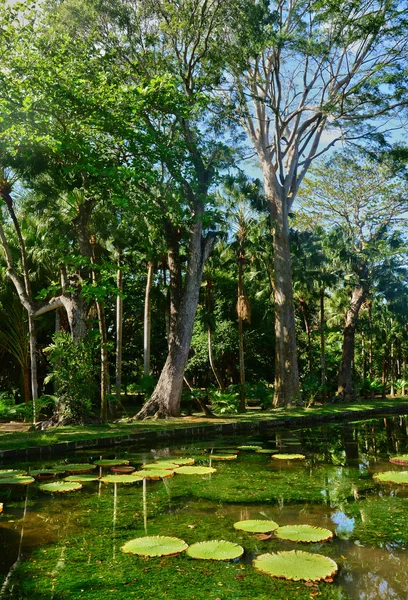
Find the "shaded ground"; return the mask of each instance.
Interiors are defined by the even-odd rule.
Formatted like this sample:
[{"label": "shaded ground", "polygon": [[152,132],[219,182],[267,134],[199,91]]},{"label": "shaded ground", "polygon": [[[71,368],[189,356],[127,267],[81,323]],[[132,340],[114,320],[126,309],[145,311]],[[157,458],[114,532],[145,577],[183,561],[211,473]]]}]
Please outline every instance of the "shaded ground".
[{"label": "shaded ground", "polygon": [[28,424],[18,424],[0,425],[0,451],[12,449],[24,449],[33,447],[46,446],[68,442],[88,441],[119,436],[125,436],[140,433],[187,429],[197,425],[202,426],[226,423],[234,423],[267,421],[275,425],[281,422],[283,426],[290,426],[290,419],[300,419],[305,418],[323,422],[346,416],[351,420],[367,416],[368,411],[377,411],[382,410],[386,413],[395,410],[408,413],[408,397],[394,399],[377,399],[349,404],[331,404],[309,408],[276,409],[268,411],[249,411],[241,415],[225,416],[218,418],[206,418],[199,414],[165,420],[148,419],[140,422],[124,423],[110,423],[102,425],[74,426],[61,427],[45,431],[28,431]]}]

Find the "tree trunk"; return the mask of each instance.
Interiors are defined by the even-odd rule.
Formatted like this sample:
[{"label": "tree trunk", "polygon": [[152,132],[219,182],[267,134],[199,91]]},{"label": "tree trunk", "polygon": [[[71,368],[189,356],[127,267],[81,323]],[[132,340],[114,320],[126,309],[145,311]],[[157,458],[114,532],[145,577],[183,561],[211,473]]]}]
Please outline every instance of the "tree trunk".
[{"label": "tree trunk", "polygon": [[31,371],[31,393],[33,405],[33,423],[36,424],[37,411],[36,402],[38,395],[37,370],[36,347],[36,333],[35,329],[34,316],[31,314],[28,315],[29,333],[30,359]]},{"label": "tree trunk", "polygon": [[309,373],[313,372],[312,371],[313,365],[312,354],[312,350],[311,331],[307,316],[306,305],[305,301],[302,298],[299,302],[304,322],[308,342],[307,346],[308,350],[308,363]]},{"label": "tree trunk", "polygon": [[287,201],[283,193],[279,196],[270,182],[273,176],[265,172],[264,177],[264,184],[270,212],[274,225],[274,277],[275,337],[275,374],[273,407],[285,406],[289,407],[298,401],[300,391],[295,329],[295,318],[292,279],[292,272],[289,239],[289,231]]},{"label": "tree trunk", "polygon": [[405,385],[406,379],[406,359],[404,356],[402,364],[402,384],[401,395],[404,396],[405,396],[405,391],[406,383]]},{"label": "tree trunk", "polygon": [[151,333],[151,292],[154,270],[154,265],[152,261],[148,261],[148,266],[147,279],[145,293],[144,318],[144,376],[147,377],[150,373]]},{"label": "tree trunk", "polygon": [[355,342],[355,333],[360,309],[365,299],[366,293],[363,287],[358,285],[354,288],[350,305],[346,317],[346,323],[343,335],[342,359],[339,367],[338,384],[338,394],[343,400],[348,401],[352,400],[354,396],[352,381],[352,365],[354,356]]},{"label": "tree trunk", "polygon": [[118,293],[116,299],[116,354],[115,377],[115,381],[116,401],[119,403],[121,399],[121,387],[122,365],[122,355],[123,333],[123,299],[122,295],[123,291],[123,275],[121,267],[121,252],[119,252],[118,257],[117,286]]},{"label": "tree trunk", "polygon": [[88,332],[87,319],[88,307],[86,302],[81,297],[79,293],[69,293],[71,294],[62,296],[62,302],[66,311],[72,338],[75,342],[86,338]]},{"label": "tree trunk", "polygon": [[391,341],[390,363],[390,395],[391,397],[395,397],[395,366],[394,347],[394,343],[395,342]]},{"label": "tree trunk", "polygon": [[107,334],[106,319],[104,304],[103,302],[96,302],[97,313],[98,317],[99,330],[101,338],[101,406],[100,415],[102,422],[107,422],[107,395],[110,391],[109,376],[108,344]]},{"label": "tree trunk", "polygon": [[31,396],[30,389],[30,370],[29,366],[25,366],[24,368],[23,366],[23,383],[24,397],[25,405],[28,406],[30,405]]},{"label": "tree trunk", "polygon": [[320,293],[320,344],[321,366],[321,378],[322,398],[322,402],[325,403],[326,401],[326,366],[325,343],[325,303],[324,305],[325,292],[324,288],[321,288]]},{"label": "tree trunk", "polygon": [[237,306],[238,310],[238,329],[239,351],[239,361],[240,383],[240,397],[239,408],[241,412],[244,412],[246,408],[246,398],[245,375],[244,346],[243,328],[244,312],[241,308],[241,301],[245,305],[245,298],[243,280],[243,267],[245,259],[242,249],[238,258],[238,302]]},{"label": "tree trunk", "polygon": [[[169,352],[158,382],[152,396],[134,418],[139,420],[152,415],[158,418],[165,418],[173,416],[179,416],[184,373],[188,358],[203,272],[204,265],[214,242],[208,238],[204,241],[202,237],[202,225],[199,219],[191,226],[187,268],[184,286],[180,287],[181,278],[180,265],[180,257],[178,251],[174,254],[174,247],[169,250],[170,283],[172,290],[169,341]],[[172,267],[173,261],[175,266],[174,271]]]},{"label": "tree trunk", "polygon": [[211,368],[218,385],[221,391],[224,391],[225,387],[218,373],[214,363],[213,354],[212,331],[210,326],[207,327],[208,341],[208,353],[210,366]]}]

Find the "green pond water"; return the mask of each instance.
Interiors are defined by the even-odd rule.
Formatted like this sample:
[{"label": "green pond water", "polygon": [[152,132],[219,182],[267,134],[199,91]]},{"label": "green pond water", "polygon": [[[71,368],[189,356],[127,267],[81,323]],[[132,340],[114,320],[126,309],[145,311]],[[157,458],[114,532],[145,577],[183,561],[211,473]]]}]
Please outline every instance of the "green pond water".
[{"label": "green pond water", "polygon": [[[92,462],[100,458],[124,458],[137,467],[155,460],[174,457],[193,457],[196,465],[213,466],[218,470],[210,475],[175,475],[170,479],[114,485],[96,481],[84,483],[81,490],[67,494],[46,494],[39,489],[40,481],[24,487],[0,485],[0,501],[5,505],[0,520],[0,599],[55,600],[82,599],[254,600],[296,599],[347,600],[407,600],[408,593],[408,486],[376,484],[372,477],[375,472],[405,469],[389,463],[388,456],[408,453],[408,418],[402,415],[355,423],[267,433],[263,436],[227,437],[170,446],[134,447],[79,452],[66,458],[57,457],[35,462],[4,463],[0,468],[40,469],[65,463]],[[193,560],[186,553],[162,558],[146,558],[124,554],[120,549],[128,540],[147,535],[177,536],[189,544],[212,539],[233,541],[244,547],[245,553],[241,559],[227,562]],[[314,585],[272,578],[255,570],[251,561],[261,553],[299,549],[328,556],[340,566],[332,583],[320,582]],[[280,525],[309,524],[328,528],[335,533],[334,540],[325,543],[301,544],[272,538],[263,540],[233,528],[236,520],[273,519]],[[217,462],[211,455],[233,452],[238,445],[259,444],[271,454],[240,451],[236,460]],[[275,451],[306,454],[303,461],[278,461],[270,458]]]}]

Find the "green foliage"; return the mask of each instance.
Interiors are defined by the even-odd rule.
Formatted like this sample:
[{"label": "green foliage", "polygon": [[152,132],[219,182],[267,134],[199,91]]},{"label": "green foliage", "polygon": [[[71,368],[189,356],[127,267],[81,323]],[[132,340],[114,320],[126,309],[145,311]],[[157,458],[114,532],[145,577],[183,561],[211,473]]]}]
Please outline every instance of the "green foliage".
[{"label": "green foliage", "polygon": [[92,405],[97,393],[96,368],[96,343],[90,339],[80,340],[75,343],[69,333],[59,332],[53,336],[53,343],[46,350],[53,372],[48,376],[48,381],[54,381],[59,394],[58,411],[64,413],[60,416],[67,416],[76,421],[80,421],[90,415],[92,411]]},{"label": "green foliage", "polygon": [[223,392],[219,390],[213,390],[210,392],[211,406],[214,412],[219,415],[228,414],[237,414],[239,411],[239,394],[234,391],[227,391]]},{"label": "green foliage", "polygon": [[337,573],[338,568],[336,563],[332,559],[318,554],[314,554],[307,552],[293,550],[289,552],[285,551],[272,554],[263,554],[257,557],[253,563],[255,568],[274,577],[280,577],[291,580],[297,581],[301,580],[306,581],[318,581],[330,578]]},{"label": "green foliage", "polygon": [[209,541],[199,542],[190,546],[187,550],[187,554],[192,558],[206,560],[216,560],[225,561],[239,558],[244,554],[244,549],[238,544],[222,540],[213,540]]}]

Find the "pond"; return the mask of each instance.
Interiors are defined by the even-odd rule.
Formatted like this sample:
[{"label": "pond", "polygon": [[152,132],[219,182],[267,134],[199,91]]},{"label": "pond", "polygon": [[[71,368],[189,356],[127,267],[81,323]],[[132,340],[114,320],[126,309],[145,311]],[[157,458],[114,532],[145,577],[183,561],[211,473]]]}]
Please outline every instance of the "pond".
[{"label": "pond", "polygon": [[[408,593],[408,486],[376,483],[372,476],[377,472],[405,470],[401,466],[388,463],[389,456],[408,452],[408,419],[402,415],[373,420],[288,431],[274,431],[264,436],[227,438],[151,448],[123,447],[102,451],[103,459],[122,458],[137,466],[159,460],[184,457],[193,458],[196,465],[213,466],[217,472],[203,475],[179,475],[154,481],[111,484],[97,480],[85,482],[79,491],[62,494],[48,494],[39,489],[43,481],[24,486],[0,485],[0,501],[4,506],[0,519],[0,599],[103,599],[238,600],[311,599],[407,600]],[[171,556],[148,558],[122,553],[121,548],[127,541],[146,535],[176,536],[190,545],[204,540],[226,540],[240,544],[246,550],[242,558],[229,561],[194,560],[184,552]],[[252,560],[261,554],[294,549],[325,555],[338,563],[339,571],[332,582],[305,583],[274,578],[258,571],[252,565]],[[280,525],[307,524],[327,528],[335,534],[333,540],[309,544],[285,541],[273,535],[257,536],[234,528],[234,523],[248,519],[270,519]],[[66,463],[91,463],[101,458],[101,452],[87,450],[63,459],[59,457],[32,463],[5,464],[1,467],[28,470],[62,466]],[[277,460],[272,457],[276,453],[304,453],[305,460]],[[265,452],[236,449],[241,445],[259,445]],[[235,453],[238,458],[231,460],[216,460],[215,456]],[[95,478],[111,469],[97,467]]]}]

